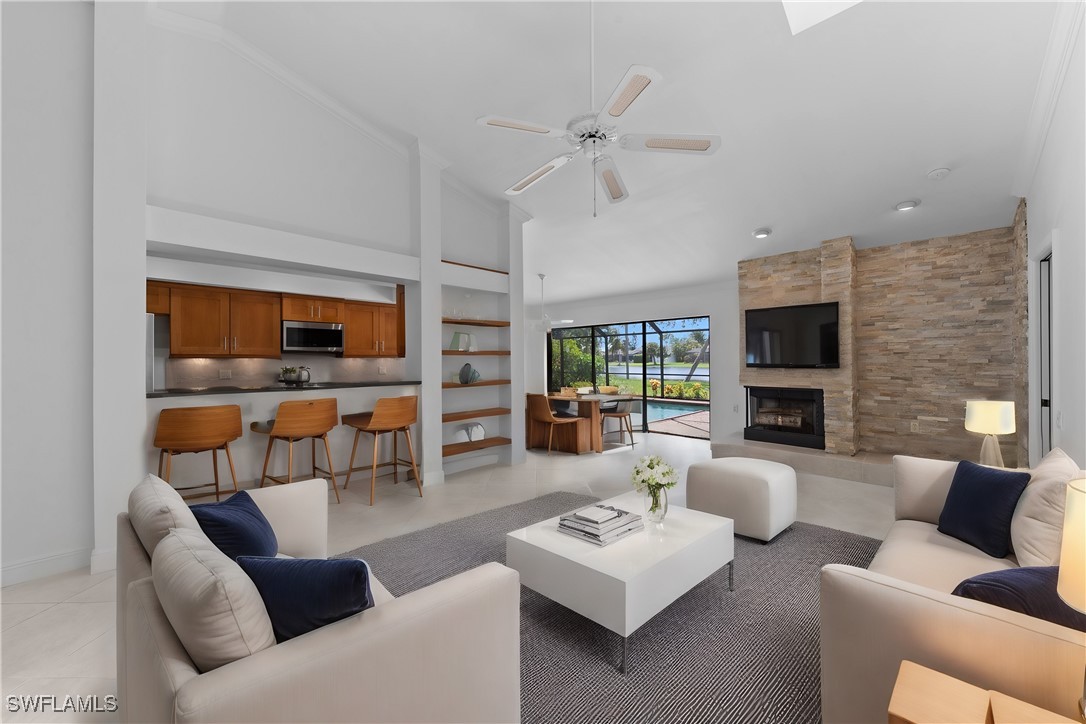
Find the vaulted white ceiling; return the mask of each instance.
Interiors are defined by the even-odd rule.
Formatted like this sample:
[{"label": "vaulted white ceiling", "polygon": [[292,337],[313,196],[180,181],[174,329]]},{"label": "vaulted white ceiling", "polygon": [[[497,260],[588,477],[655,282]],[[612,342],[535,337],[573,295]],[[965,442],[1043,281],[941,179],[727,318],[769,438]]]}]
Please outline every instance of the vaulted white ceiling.
[{"label": "vaulted white ceiling", "polygon": [[[399,3],[231,3],[215,8],[213,18],[393,136],[419,139],[450,162],[447,172],[496,201],[513,182],[568,148],[564,141],[480,127],[474,119],[491,112],[562,128],[575,115],[597,110],[631,63],[652,66],[664,81],[632,108],[620,130],[627,132],[716,133],[724,139],[713,157],[613,151],[631,198],[612,207],[599,195],[599,218],[593,218],[593,179],[588,161],[580,157],[520,196],[514,202],[533,216],[526,235],[525,273],[547,272],[547,302],[733,279],[737,260],[815,246],[821,240],[850,234],[861,247],[1009,225],[1017,202],[1011,189],[1054,16],[1054,2],[880,2],[868,0],[793,37],[780,2],[598,2],[595,6],[595,95],[590,99],[589,4],[581,2]],[[920,199],[919,208],[902,214],[892,207],[904,199]],[[773,227],[770,239],[754,240],[750,232],[761,226]],[[940,166],[953,172],[936,182],[925,175]],[[538,298],[536,285],[528,283],[526,296]]]}]

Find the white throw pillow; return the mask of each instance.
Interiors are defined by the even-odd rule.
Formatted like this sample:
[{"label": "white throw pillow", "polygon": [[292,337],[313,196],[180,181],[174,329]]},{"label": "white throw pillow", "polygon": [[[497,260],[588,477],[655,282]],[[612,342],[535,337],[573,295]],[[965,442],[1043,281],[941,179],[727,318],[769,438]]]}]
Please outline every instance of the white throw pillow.
[{"label": "white throw pillow", "polygon": [[1031,479],[1020,498],[1012,518],[1011,527],[1011,540],[1016,557],[1020,566],[1053,566],[1059,563],[1067,481],[1080,475],[1078,464],[1059,448],[1053,448],[1031,472]]},{"label": "white throw pillow", "polygon": [[160,603],[176,634],[200,672],[206,672],[269,647],[276,643],[270,618],[257,587],[238,565],[218,549],[201,531],[170,530],[158,545],[152,557],[152,578]]},{"label": "white throw pillow", "polygon": [[148,474],[145,479],[131,491],[128,501],[128,511],[130,522],[148,555],[152,555],[158,543],[166,536],[170,529],[201,530],[198,522],[181,496],[169,483],[154,475]]}]

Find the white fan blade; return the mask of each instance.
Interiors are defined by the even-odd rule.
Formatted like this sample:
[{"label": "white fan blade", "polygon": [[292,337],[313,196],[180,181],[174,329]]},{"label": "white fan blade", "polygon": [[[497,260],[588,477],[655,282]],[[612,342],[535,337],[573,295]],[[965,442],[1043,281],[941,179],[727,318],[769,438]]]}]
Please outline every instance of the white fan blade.
[{"label": "white fan blade", "polygon": [[664,152],[673,153],[687,153],[701,155],[712,155],[719,147],[722,140],[719,135],[668,134],[625,134],[619,140],[619,144],[624,149],[632,151]]},{"label": "white fan blade", "polygon": [[604,106],[599,117],[611,121],[615,121],[623,115],[634,101],[640,97],[655,83],[659,82],[663,78],[658,72],[648,66],[632,65],[626,74]]},{"label": "white fan blade", "polygon": [[567,135],[567,131],[549,127],[541,124],[493,115],[479,117],[476,122],[480,125],[517,131],[547,137],[563,137]]},{"label": "white fan blade", "polygon": [[558,168],[564,165],[574,158],[574,153],[568,153],[557,157],[549,161],[534,171],[523,178],[505,191],[505,195],[518,195]]},{"label": "white fan blade", "polygon": [[629,195],[614,163],[613,159],[605,155],[601,155],[594,162],[595,173],[610,203],[617,203],[627,199]]}]

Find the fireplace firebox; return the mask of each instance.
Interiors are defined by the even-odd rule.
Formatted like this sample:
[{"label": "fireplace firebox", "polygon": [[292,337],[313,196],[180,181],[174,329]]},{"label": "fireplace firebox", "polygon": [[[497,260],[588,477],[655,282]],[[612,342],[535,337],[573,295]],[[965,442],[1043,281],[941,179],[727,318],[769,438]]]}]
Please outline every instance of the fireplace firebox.
[{"label": "fireplace firebox", "polygon": [[819,449],[825,449],[823,390],[817,389],[747,387],[747,425],[744,430],[744,439]]}]

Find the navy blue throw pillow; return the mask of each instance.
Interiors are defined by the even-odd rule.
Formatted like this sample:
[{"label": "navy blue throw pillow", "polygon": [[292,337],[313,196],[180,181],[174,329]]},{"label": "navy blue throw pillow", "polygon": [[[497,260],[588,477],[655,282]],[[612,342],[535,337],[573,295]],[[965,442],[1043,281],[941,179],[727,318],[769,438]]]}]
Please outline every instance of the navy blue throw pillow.
[{"label": "navy blue throw pillow", "polygon": [[237,562],[255,584],[263,600],[272,623],[277,642],[282,642],[350,616],[373,606],[374,602],[370,586],[368,563],[357,559],[285,559],[254,557],[240,557]]},{"label": "navy blue throw pillow", "polygon": [[247,492],[240,491],[223,502],[194,505],[190,508],[204,533],[222,552],[232,559],[236,559],[240,556],[275,556],[278,552],[278,543],[271,525]]},{"label": "navy blue throw pillow", "polygon": [[958,463],[939,521],[938,531],[968,543],[996,558],[1006,557],[1010,551],[1010,529],[1012,517],[1019,498],[1030,479],[1030,473],[1007,471],[978,465],[968,461]]},{"label": "navy blue throw pillow", "polygon": [[1066,604],[1057,594],[1058,566],[1045,567],[1021,567],[982,574],[963,581],[954,589],[953,594],[1016,611],[1081,631],[1086,632],[1086,615],[1077,611]]}]

